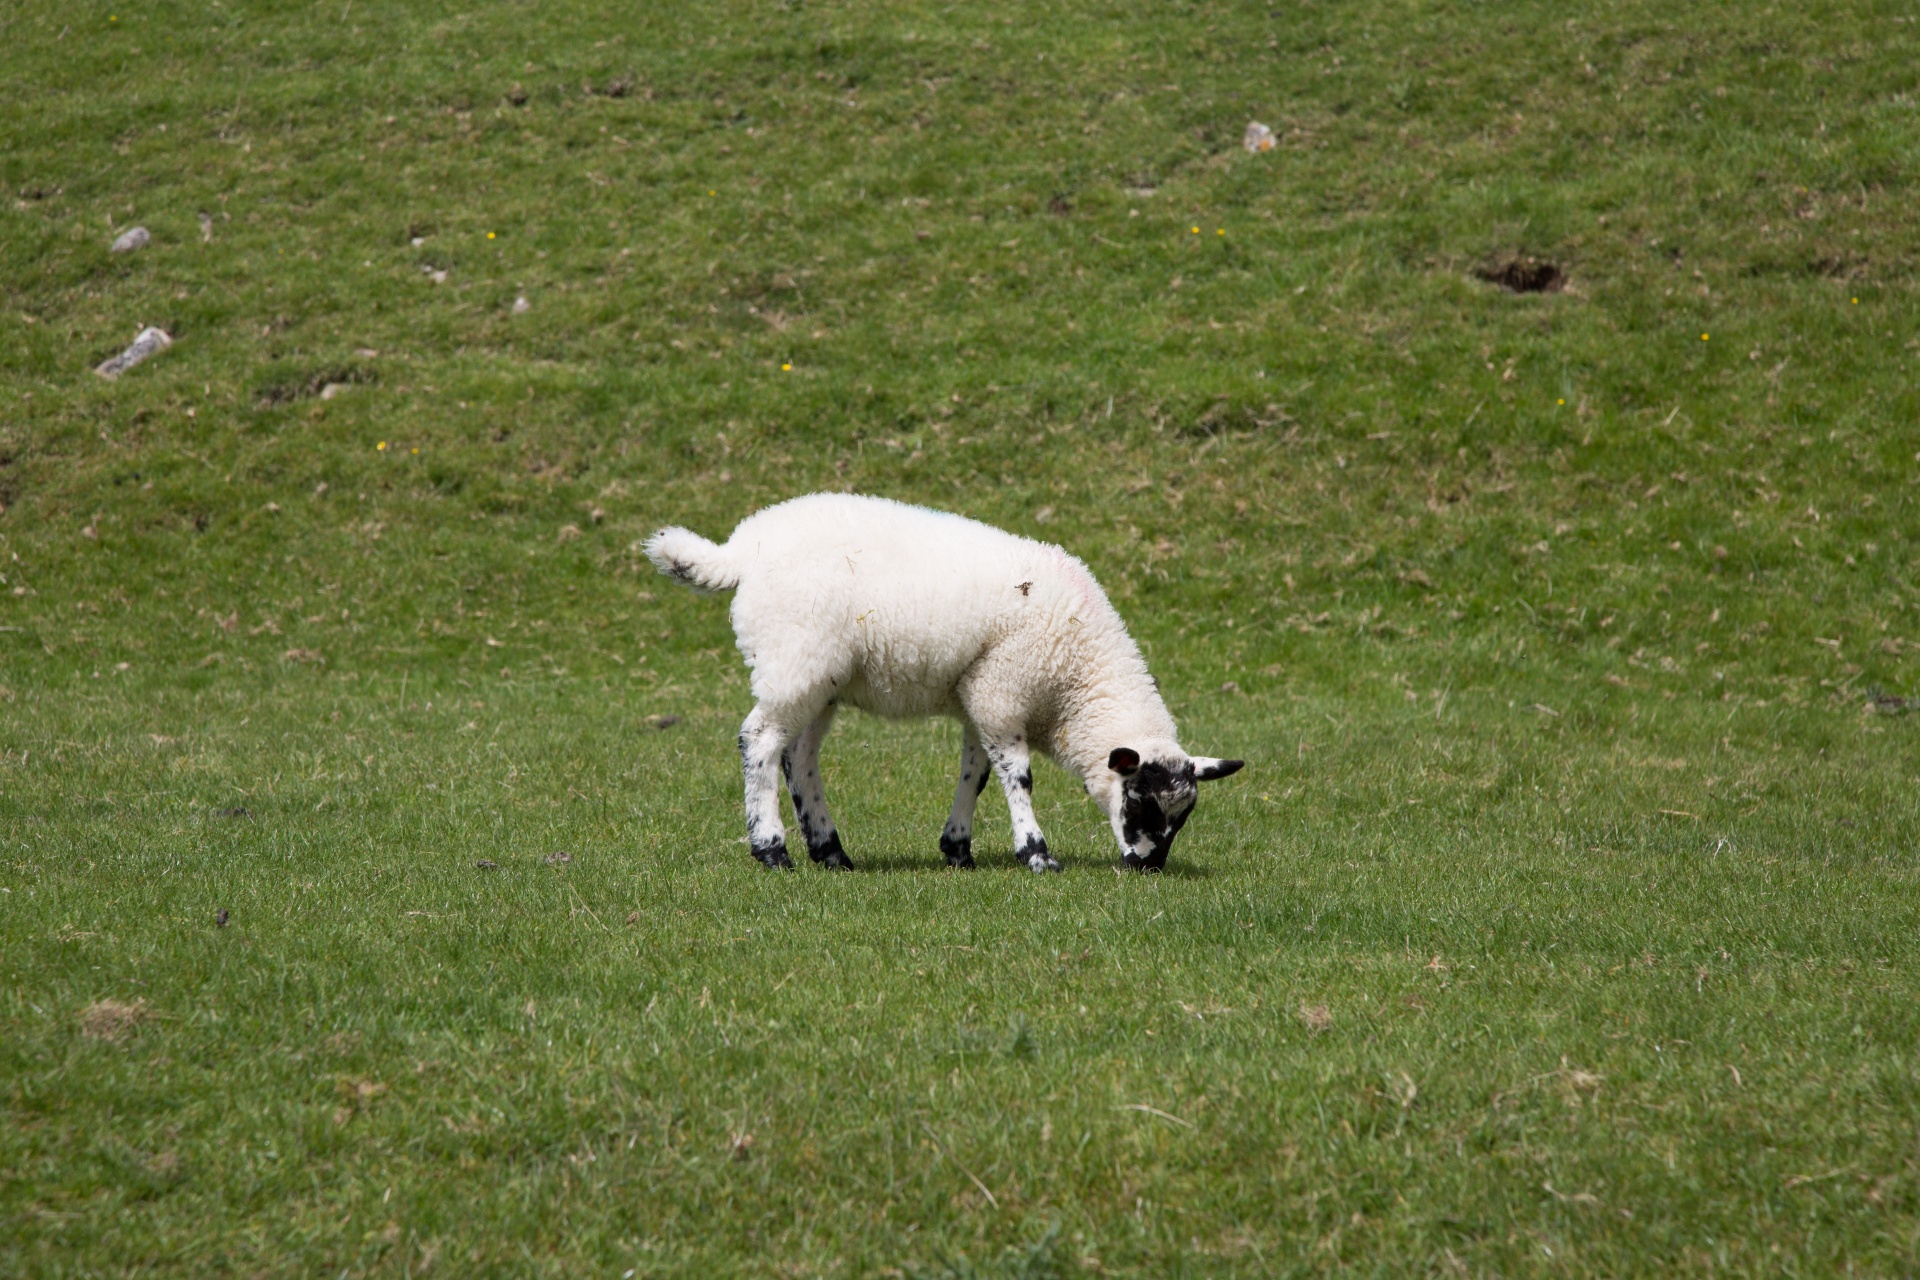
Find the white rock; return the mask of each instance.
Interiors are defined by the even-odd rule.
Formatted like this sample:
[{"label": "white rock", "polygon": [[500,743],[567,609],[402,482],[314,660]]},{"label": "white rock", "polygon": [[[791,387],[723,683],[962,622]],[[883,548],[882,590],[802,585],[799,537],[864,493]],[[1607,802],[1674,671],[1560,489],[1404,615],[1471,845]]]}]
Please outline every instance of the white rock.
[{"label": "white rock", "polygon": [[142,330],[133,342],[122,352],[96,367],[95,373],[104,378],[112,379],[172,345],[172,340],[166,332],[153,326]]},{"label": "white rock", "polygon": [[112,242],[111,251],[116,254],[128,253],[144,247],[151,242],[151,233],[143,226],[137,226],[128,230]]},{"label": "white rock", "polygon": [[523,295],[517,297],[512,305],[511,310],[512,314],[523,314],[531,310],[531,305],[528,299]]}]

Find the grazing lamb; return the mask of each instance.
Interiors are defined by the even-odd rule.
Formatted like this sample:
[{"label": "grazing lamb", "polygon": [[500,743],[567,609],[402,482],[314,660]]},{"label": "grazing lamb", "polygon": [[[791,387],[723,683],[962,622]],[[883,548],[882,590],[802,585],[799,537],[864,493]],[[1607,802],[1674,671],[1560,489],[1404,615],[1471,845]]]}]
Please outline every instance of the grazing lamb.
[{"label": "grazing lamb", "polygon": [[819,766],[820,746],[840,703],[889,717],[951,715],[964,723],[959,781],[940,846],[950,867],[971,867],[972,815],[990,763],[1007,796],[1017,856],[1036,872],[1059,870],[1034,817],[1030,752],[1036,748],[1076,774],[1107,814],[1128,866],[1158,871],[1194,804],[1197,783],[1232,775],[1243,761],[1189,756],[1136,644],[1085,564],[1065,551],[950,514],[864,495],[816,494],[787,501],[744,519],[724,547],[677,526],[658,531],[645,548],[661,573],[700,591],[735,591],[731,618],[757,703],[740,732],[749,838],[755,858],[770,868],[789,868],[775,772],[783,770],[810,857],[827,868],[852,869],[825,801]]}]

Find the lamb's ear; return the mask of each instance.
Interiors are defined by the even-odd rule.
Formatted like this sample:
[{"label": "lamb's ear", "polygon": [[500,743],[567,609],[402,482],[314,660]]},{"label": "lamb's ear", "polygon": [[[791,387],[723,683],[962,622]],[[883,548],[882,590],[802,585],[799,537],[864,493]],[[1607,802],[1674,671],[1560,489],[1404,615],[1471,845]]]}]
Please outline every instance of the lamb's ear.
[{"label": "lamb's ear", "polygon": [[1113,750],[1110,754],[1108,762],[1110,769],[1124,777],[1132,776],[1140,768],[1141,762],[1138,752],[1130,748],[1120,747]]},{"label": "lamb's ear", "polygon": [[1194,767],[1196,781],[1210,781],[1227,777],[1241,770],[1245,764],[1244,760],[1203,757],[1192,757],[1191,761]]}]

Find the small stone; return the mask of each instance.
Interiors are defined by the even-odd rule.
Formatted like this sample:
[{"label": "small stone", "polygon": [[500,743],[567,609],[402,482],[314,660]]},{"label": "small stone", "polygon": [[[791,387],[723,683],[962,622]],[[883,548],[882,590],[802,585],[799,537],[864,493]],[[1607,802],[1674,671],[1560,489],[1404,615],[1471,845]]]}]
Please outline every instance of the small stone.
[{"label": "small stone", "polygon": [[523,295],[517,297],[511,307],[511,314],[526,314],[531,309],[531,305],[528,299]]},{"label": "small stone", "polygon": [[135,251],[148,245],[153,237],[145,226],[137,226],[128,230],[113,241],[110,251],[118,255]]},{"label": "small stone", "polygon": [[497,869],[497,863],[488,859],[480,859],[475,861],[474,867],[484,871]]},{"label": "small stone", "polygon": [[330,382],[323,386],[320,392],[320,400],[332,400],[348,389],[349,384]]},{"label": "small stone", "polygon": [[215,918],[216,927],[224,928],[228,925],[230,917],[228,909],[224,907],[220,907],[216,909]]}]

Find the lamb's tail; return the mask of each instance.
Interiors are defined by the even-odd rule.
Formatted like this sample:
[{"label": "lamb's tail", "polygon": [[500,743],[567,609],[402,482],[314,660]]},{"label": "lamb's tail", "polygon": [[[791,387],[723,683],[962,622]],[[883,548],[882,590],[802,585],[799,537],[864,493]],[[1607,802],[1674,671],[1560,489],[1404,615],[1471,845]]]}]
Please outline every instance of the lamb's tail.
[{"label": "lamb's tail", "polygon": [[701,592],[719,592],[737,588],[742,573],[729,554],[728,549],[682,527],[668,527],[655,532],[645,543],[645,553],[660,573]]}]

